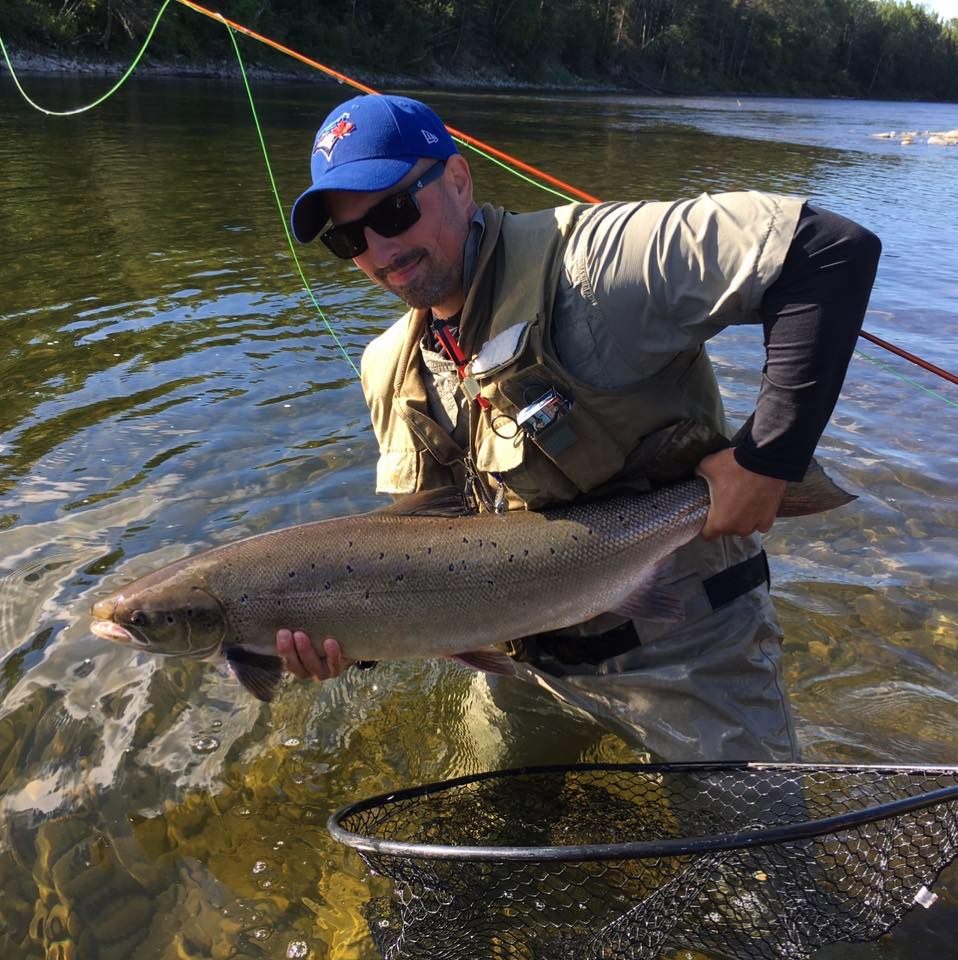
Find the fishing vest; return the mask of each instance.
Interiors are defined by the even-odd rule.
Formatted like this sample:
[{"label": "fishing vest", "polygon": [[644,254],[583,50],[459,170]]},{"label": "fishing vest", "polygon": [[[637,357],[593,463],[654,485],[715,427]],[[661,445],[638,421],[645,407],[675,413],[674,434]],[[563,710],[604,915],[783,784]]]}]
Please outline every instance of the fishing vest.
[{"label": "fishing vest", "polygon": [[[679,352],[656,374],[621,389],[600,389],[576,379],[559,361],[552,342],[552,308],[568,239],[596,211],[593,205],[573,204],[550,210],[515,215],[487,205],[482,208],[485,226],[476,272],[460,317],[460,347],[471,360],[467,368],[470,388],[485,400],[468,403],[468,447],[462,447],[430,416],[420,345],[431,311],[413,309],[368,345],[363,355],[361,379],[380,453],[377,469],[377,492],[403,494],[464,481],[470,475],[485,488],[487,504],[498,493],[508,509],[533,509],[587,495],[596,496],[623,489],[642,490],[689,476],[703,456],[728,445],[722,404],[712,367],[702,346]],[[519,413],[552,390],[562,399],[564,411],[533,435],[515,425]]]}]

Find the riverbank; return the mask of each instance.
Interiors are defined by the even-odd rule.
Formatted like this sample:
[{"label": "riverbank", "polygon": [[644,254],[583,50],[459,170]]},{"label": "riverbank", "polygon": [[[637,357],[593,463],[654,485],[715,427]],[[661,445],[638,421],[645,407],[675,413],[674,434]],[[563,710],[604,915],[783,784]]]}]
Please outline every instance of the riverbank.
[{"label": "riverbank", "polygon": [[[661,92],[607,83],[596,83],[569,75],[563,82],[527,82],[493,69],[436,70],[423,75],[373,73],[359,68],[348,70],[344,68],[343,72],[364,85],[377,89],[413,89],[554,90],[589,92],[631,92],[656,93]],[[119,78],[129,66],[129,62],[70,57],[59,53],[19,51],[9,52],[13,69],[18,74],[57,76],[98,76]],[[145,58],[136,68],[139,76],[182,77],[233,81],[241,77],[236,60],[210,61],[199,63],[182,61],[156,62]],[[245,67],[248,76],[255,80],[339,83],[335,79],[318,70],[292,62],[290,69],[249,65]],[[6,65],[0,58],[0,75],[8,71]]]}]

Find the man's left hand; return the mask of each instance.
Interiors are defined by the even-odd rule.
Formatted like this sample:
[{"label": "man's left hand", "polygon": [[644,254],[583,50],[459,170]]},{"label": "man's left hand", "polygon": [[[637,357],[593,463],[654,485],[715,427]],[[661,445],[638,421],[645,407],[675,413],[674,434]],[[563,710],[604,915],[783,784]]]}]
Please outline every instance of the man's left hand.
[{"label": "man's left hand", "polygon": [[756,531],[767,532],[772,526],[785,491],[786,481],[754,473],[739,465],[735,459],[733,449],[729,448],[708,456],[701,461],[695,472],[709,481],[711,504],[701,536],[708,541],[727,534],[746,536]]}]

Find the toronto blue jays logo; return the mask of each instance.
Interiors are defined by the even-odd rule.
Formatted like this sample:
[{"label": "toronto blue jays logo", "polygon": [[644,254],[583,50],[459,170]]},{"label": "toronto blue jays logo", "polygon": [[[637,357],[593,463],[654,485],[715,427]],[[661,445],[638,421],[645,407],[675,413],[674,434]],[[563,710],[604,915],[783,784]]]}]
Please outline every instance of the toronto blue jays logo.
[{"label": "toronto blue jays logo", "polygon": [[356,125],[349,120],[350,114],[345,111],[341,116],[321,130],[314,144],[313,156],[321,151],[329,162],[332,158],[332,153],[337,144],[356,129]]}]

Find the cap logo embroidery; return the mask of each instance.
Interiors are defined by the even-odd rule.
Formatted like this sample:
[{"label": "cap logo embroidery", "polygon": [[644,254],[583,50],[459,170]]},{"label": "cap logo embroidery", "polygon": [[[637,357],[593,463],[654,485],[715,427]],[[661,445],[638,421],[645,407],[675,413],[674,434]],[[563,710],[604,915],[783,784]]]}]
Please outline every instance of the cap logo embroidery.
[{"label": "cap logo embroidery", "polygon": [[425,139],[428,144],[433,144],[437,143],[440,139],[430,131],[423,129],[421,131]]},{"label": "cap logo embroidery", "polygon": [[321,151],[328,161],[331,161],[333,151],[338,143],[356,129],[356,125],[349,120],[350,113],[345,112],[321,131],[316,140],[313,151],[313,156]]}]

